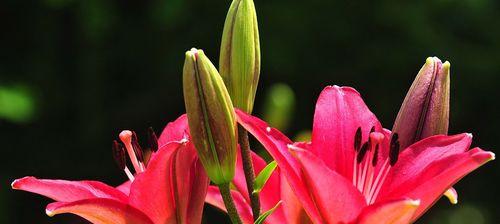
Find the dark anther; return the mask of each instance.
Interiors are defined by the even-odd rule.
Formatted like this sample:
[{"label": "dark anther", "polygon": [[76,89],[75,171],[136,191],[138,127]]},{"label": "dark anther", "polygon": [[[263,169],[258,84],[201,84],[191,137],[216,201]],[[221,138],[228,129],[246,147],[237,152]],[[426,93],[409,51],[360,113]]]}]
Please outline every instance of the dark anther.
[{"label": "dark anther", "polygon": [[374,168],[377,164],[378,158],[379,144],[377,144],[375,148],[375,149],[372,161],[372,165]]},{"label": "dark anther", "polygon": [[359,150],[361,146],[361,144],[362,136],[361,127],[358,127],[355,134],[354,143],[354,148],[356,151],[360,151]]},{"label": "dark anther", "polygon": [[400,148],[400,144],[398,138],[398,134],[396,133],[395,132],[392,136],[390,144],[390,153],[389,151],[390,163],[392,167],[396,162],[397,162]]},{"label": "dark anther", "polygon": [[143,155],[143,151],[140,145],[139,144],[137,136],[135,132],[133,130],[132,135],[131,143],[133,148],[133,149],[138,161],[143,162],[144,162]]},{"label": "dark anther", "polygon": [[370,133],[375,132],[375,126],[372,126],[371,131],[370,129]]},{"label": "dark anther", "polygon": [[123,146],[115,140],[112,144],[113,157],[116,163],[121,170],[124,170],[126,165],[126,159],[125,150]]},{"label": "dark anther", "polygon": [[156,152],[158,149],[158,139],[152,127],[150,127],[149,126],[147,135],[148,139],[148,146],[150,147],[151,151]]},{"label": "dark anther", "polygon": [[365,142],[362,146],[358,154],[356,160],[357,158],[357,163],[361,163],[365,155],[369,148],[370,143],[369,142]]}]

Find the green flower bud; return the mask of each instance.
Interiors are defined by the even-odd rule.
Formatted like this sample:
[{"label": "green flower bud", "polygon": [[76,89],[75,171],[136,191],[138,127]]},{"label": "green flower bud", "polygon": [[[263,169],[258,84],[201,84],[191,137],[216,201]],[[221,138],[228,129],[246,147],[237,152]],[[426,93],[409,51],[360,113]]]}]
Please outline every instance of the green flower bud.
[{"label": "green flower bud", "polygon": [[233,0],[227,15],[224,27],[222,39],[219,67],[220,73],[226,84],[234,106],[248,113],[252,112],[258,82],[260,73],[260,54],[259,33],[255,8],[253,0]]},{"label": "green flower bud", "polygon": [[443,134],[447,134],[449,122],[449,108],[450,86],[450,62],[443,63],[436,57],[428,57],[426,62],[417,75],[404,100],[394,124],[392,132],[397,135],[402,149],[424,138],[434,135]]},{"label": "green flower bud", "polygon": [[235,115],[232,103],[223,81],[216,69],[209,59],[205,56],[204,52],[193,48],[192,50],[186,52],[185,62],[183,72],[183,82],[184,98],[190,131],[191,139],[197,149],[198,155],[210,179],[216,184],[223,184],[231,182],[234,176],[236,160],[237,140],[237,129]]}]

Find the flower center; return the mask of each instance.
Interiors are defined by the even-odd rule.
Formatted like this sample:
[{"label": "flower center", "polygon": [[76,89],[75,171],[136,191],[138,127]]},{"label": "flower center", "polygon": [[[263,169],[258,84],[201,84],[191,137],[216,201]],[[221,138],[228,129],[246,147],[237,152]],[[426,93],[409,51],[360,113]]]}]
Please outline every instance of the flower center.
[{"label": "flower center", "polygon": [[369,135],[368,140],[362,144],[362,130],[359,126],[355,133],[354,142],[355,155],[353,161],[353,168],[352,183],[364,196],[367,204],[373,204],[375,201],[386,178],[391,167],[397,162],[397,158],[399,151],[399,142],[395,133],[391,139],[390,153],[389,159],[385,159],[384,164],[378,164],[379,158],[379,152],[382,142],[385,138],[384,134],[375,131],[374,127],[371,128]]},{"label": "flower center", "polygon": [[113,156],[119,168],[123,170],[129,179],[132,181],[134,180],[134,176],[130,170],[127,165],[127,159],[126,152],[133,166],[136,173],[140,173],[145,171],[151,153],[157,151],[158,147],[158,142],[157,137],[152,128],[149,128],[148,131],[148,138],[147,138],[149,147],[145,150],[141,147],[138,141],[137,136],[135,132],[129,130],[125,130],[120,133],[119,137],[122,143],[115,140],[112,146]]}]

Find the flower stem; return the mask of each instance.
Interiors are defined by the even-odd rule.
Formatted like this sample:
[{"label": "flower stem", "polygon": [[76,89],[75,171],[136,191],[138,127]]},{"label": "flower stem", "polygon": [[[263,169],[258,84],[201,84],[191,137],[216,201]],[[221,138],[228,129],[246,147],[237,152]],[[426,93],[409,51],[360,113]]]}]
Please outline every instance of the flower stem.
[{"label": "flower stem", "polygon": [[248,133],[243,127],[239,125],[238,128],[238,135],[242,158],[243,168],[247,185],[247,189],[249,194],[252,210],[254,220],[257,220],[260,214],[260,204],[259,195],[257,192],[256,194],[252,193],[254,189],[253,188],[254,183],[255,179],[255,175],[252,161],[251,157],[251,153],[249,143]]},{"label": "flower stem", "polygon": [[233,224],[242,224],[242,222],[239,216],[232,197],[231,194],[230,189],[230,185],[228,184],[222,184],[218,186],[221,194],[226,208],[229,216]]}]

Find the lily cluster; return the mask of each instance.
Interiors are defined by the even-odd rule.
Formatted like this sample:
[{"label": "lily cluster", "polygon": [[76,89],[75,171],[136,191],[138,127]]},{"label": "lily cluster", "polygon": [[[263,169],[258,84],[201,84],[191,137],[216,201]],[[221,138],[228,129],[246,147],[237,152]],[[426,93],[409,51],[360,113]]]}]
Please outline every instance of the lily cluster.
[{"label": "lily cluster", "polygon": [[[301,224],[376,223],[413,223],[444,195],[455,205],[458,201],[458,193],[452,186],[466,175],[495,157],[493,153],[477,148],[470,149],[473,136],[468,133],[448,135],[450,90],[450,63],[429,56],[417,75],[404,100],[391,130],[384,128],[377,118],[368,108],[359,93],[351,87],[326,86],[317,100],[313,123],[312,140],[305,142],[293,142],[278,130],[269,126],[265,121],[251,115],[260,73],[260,42],[255,7],[252,0],[233,0],[228,12],[223,31],[218,70],[202,50],[194,48],[186,52],[183,73],[183,86],[186,114],[166,125],[159,138],[151,128],[148,132],[147,147],[141,146],[134,131],[124,130],[119,135],[120,141],[113,141],[112,150],[115,161],[128,180],[116,187],[96,181],[74,181],[41,179],[26,176],[11,183],[13,189],[28,191],[49,197],[55,201],[47,206],[46,213],[51,216],[63,213],[73,213],[93,223],[182,224],[201,224],[204,204],[208,203],[227,212],[232,223]],[[252,134],[275,160],[269,163],[250,150],[248,133]]]}]

